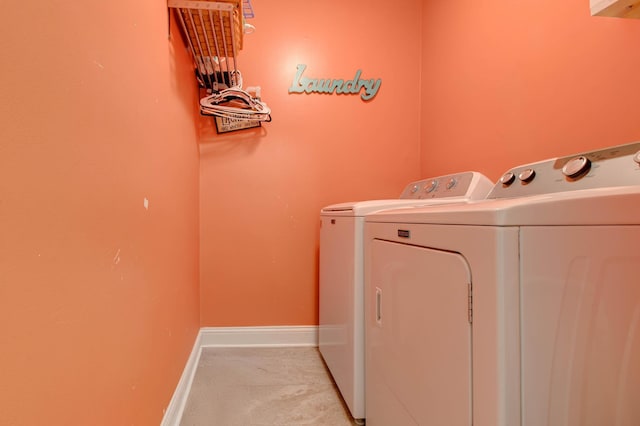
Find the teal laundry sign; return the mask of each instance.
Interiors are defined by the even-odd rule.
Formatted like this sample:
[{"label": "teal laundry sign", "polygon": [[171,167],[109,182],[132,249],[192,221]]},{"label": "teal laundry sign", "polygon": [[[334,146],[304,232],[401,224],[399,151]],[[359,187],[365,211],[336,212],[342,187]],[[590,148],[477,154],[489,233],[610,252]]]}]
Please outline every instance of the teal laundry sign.
[{"label": "teal laundry sign", "polygon": [[305,93],[309,94],[314,93],[331,94],[335,93],[339,94],[360,95],[361,99],[367,101],[373,99],[377,94],[380,88],[382,81],[381,79],[362,79],[362,70],[357,70],[353,79],[347,80],[342,79],[320,78],[310,78],[303,75],[307,67],[305,64],[298,64],[296,73],[289,89],[289,93]]}]

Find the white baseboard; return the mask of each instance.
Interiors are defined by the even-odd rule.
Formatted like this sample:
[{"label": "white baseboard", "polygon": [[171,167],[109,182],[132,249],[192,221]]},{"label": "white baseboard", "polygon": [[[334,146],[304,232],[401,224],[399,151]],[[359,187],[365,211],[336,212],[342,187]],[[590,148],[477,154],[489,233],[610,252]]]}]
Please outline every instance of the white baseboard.
[{"label": "white baseboard", "polygon": [[311,347],[318,346],[318,326],[269,326],[267,327],[205,327],[200,329],[201,347],[270,347],[303,346]]},{"label": "white baseboard", "polygon": [[161,426],[179,426],[185,408],[189,393],[196,371],[202,350],[206,347],[318,347],[318,326],[268,326],[266,327],[205,327],[201,328],[195,342],[190,356],[168,407],[165,412]]},{"label": "white baseboard", "polygon": [[161,426],[179,426],[195,374],[202,350],[200,331],[197,336],[191,353],[188,359],[175,391],[169,404],[164,414]]}]

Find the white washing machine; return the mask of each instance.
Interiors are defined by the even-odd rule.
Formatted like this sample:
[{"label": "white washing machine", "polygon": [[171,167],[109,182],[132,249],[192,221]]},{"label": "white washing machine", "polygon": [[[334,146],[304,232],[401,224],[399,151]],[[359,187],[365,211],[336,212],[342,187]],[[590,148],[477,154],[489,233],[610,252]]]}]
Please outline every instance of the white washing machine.
[{"label": "white washing machine", "polygon": [[640,143],[636,143],[517,167],[506,173],[484,201],[457,205],[385,211],[367,216],[365,230],[366,401],[368,426],[423,425],[470,426],[640,426],[640,276]]},{"label": "white washing machine", "polygon": [[331,205],[321,209],[319,296],[319,349],[354,419],[365,418],[364,381],[364,292],[363,269],[363,235],[365,215],[384,209],[408,206],[422,206],[457,203],[484,198],[494,185],[482,174],[475,172],[466,172],[426,179],[408,184],[398,199],[362,201]]}]

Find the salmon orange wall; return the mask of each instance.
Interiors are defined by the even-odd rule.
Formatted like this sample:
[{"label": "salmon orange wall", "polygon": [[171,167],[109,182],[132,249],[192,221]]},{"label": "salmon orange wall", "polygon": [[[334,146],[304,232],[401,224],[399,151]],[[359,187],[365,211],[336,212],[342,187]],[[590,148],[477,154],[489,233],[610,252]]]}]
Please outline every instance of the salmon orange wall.
[{"label": "salmon orange wall", "polygon": [[0,68],[0,342],[0,425],[159,425],[184,367],[198,330],[198,156],[194,115],[195,90],[192,72],[181,41],[174,44],[168,39],[167,10],[163,2],[145,0],[125,4],[92,0],[81,2],[5,2],[0,37],[2,64]]},{"label": "salmon orange wall", "polygon": [[640,20],[590,16],[589,0],[530,0],[511,3],[497,0],[477,1],[424,1],[423,19],[421,167],[424,174],[438,174],[469,169],[480,170],[495,180],[511,166],[563,155],[640,140],[640,91],[637,84],[640,59],[637,46],[640,41]]},{"label": "salmon orange wall", "polygon": [[[256,27],[255,34],[246,35],[238,63],[246,86],[261,85],[263,99],[272,109],[273,120],[260,129],[217,135],[210,118],[200,119],[201,184],[200,188],[201,224],[201,326],[302,325],[317,324],[319,210],[325,205],[346,201],[398,197],[405,183],[419,178],[420,28],[420,0],[349,2],[338,0],[303,2],[292,0],[253,0],[255,19],[247,21]],[[382,78],[382,85],[374,100],[365,103],[358,96],[330,94],[288,94],[298,64],[307,64],[306,77],[352,79],[359,68],[364,78]]]}]

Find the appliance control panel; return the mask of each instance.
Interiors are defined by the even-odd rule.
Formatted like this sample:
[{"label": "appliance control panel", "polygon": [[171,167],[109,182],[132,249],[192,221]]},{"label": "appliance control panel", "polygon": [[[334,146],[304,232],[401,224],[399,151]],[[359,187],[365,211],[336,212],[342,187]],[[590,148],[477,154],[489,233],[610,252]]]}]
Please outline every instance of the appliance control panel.
[{"label": "appliance control panel", "polygon": [[622,186],[631,186],[640,185],[640,141],[628,144],[617,146],[519,166],[506,171],[495,185],[486,199],[519,197],[578,190]]},{"label": "appliance control panel", "polygon": [[[487,178],[476,172],[464,172],[455,174],[425,179],[408,184],[400,195],[400,199],[427,199],[453,197],[464,197],[469,196],[478,191],[478,182],[482,180],[484,184]],[[484,198],[488,190],[487,188],[481,198]]]}]

